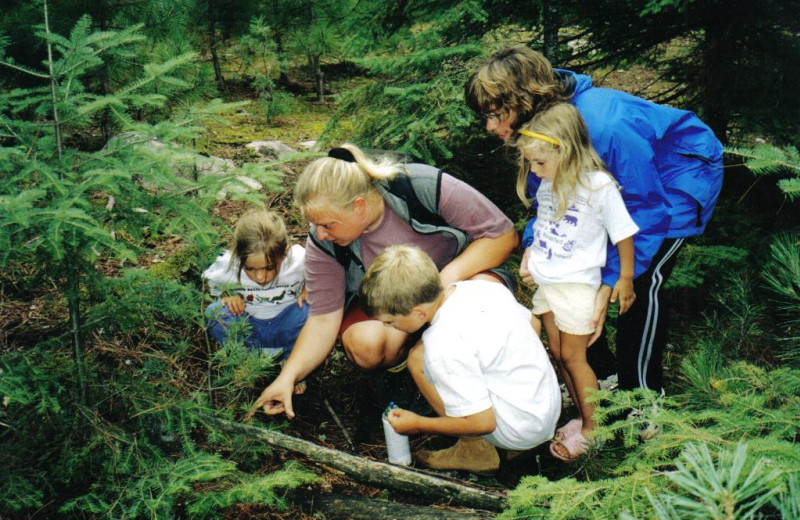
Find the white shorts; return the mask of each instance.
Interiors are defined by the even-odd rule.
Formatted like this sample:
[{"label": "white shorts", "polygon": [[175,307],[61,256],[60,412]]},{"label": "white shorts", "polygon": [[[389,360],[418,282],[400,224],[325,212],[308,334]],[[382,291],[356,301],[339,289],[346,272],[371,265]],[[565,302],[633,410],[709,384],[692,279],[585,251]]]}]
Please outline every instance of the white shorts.
[{"label": "white shorts", "polygon": [[537,316],[549,312],[553,312],[556,325],[560,331],[575,335],[586,335],[594,333],[595,329],[591,325],[597,291],[593,286],[587,284],[573,283],[564,283],[539,286],[532,299],[533,308],[532,313]]}]

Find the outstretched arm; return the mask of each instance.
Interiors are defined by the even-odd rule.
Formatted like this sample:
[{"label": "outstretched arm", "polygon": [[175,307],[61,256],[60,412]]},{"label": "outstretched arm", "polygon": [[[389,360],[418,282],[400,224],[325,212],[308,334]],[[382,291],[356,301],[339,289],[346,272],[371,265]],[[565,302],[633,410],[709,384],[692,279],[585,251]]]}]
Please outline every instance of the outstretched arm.
[{"label": "outstretched arm", "polygon": [[343,318],[343,309],[331,313],[314,316],[309,316],[300,333],[290,356],[277,378],[262,393],[252,407],[245,420],[249,420],[259,409],[270,415],[285,413],[290,419],[295,416],[292,404],[292,395],[295,383],[300,381],[321,364],[332,350]]}]

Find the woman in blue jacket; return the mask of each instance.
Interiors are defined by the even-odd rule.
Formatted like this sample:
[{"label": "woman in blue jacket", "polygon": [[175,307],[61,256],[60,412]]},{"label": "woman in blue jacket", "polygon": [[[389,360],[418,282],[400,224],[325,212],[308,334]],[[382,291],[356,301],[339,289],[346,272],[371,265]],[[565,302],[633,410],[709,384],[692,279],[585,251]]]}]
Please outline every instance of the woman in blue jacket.
[{"label": "woman in blue jacket", "polygon": [[[669,277],[678,251],[686,238],[702,234],[712,214],[722,183],[722,146],[710,128],[691,112],[657,104],[617,90],[594,87],[589,76],[554,68],[543,55],[524,46],[515,46],[498,51],[470,77],[465,87],[466,102],[471,109],[485,118],[487,130],[512,145],[518,128],[540,110],[556,102],[565,101],[576,106],[586,122],[594,147],[622,187],[622,195],[629,213],[640,229],[634,238],[636,303],[618,322],[616,357],[620,389],[639,387],[662,391],[662,354],[666,339],[666,311],[660,291]],[[601,336],[612,287],[619,276],[619,261],[615,247],[609,247],[607,264],[603,272],[603,287],[599,293],[595,316],[597,323],[595,339]],[[534,175],[528,175],[528,193],[534,195],[540,180]],[[523,246],[527,247],[532,240],[530,222],[523,237]]]}]

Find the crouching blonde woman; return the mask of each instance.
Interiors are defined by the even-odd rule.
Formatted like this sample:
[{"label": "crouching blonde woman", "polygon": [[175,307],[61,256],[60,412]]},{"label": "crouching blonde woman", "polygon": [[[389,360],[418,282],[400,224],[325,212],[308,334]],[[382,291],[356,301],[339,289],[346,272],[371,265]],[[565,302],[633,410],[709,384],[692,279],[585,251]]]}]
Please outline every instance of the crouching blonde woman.
[{"label": "crouching blonde woman", "polygon": [[[285,413],[293,418],[292,396],[293,386],[321,364],[331,352],[339,335],[348,359],[364,370],[398,367],[407,361],[409,369],[415,378],[421,375],[422,359],[408,358],[409,349],[419,342],[419,335],[410,336],[367,317],[357,299],[358,289],[365,270],[387,246],[399,244],[415,245],[430,255],[439,269],[445,285],[466,279],[484,279],[513,285],[513,276],[501,267],[517,244],[517,235],[512,223],[493,203],[470,186],[435,168],[421,164],[407,164],[386,158],[379,160],[370,158],[355,145],[346,144],[311,163],[300,176],[294,189],[295,204],[311,224],[306,251],[306,277],[310,314],[281,373],[261,394],[250,415],[261,408],[267,414]],[[487,444],[495,458],[494,448]]]}]

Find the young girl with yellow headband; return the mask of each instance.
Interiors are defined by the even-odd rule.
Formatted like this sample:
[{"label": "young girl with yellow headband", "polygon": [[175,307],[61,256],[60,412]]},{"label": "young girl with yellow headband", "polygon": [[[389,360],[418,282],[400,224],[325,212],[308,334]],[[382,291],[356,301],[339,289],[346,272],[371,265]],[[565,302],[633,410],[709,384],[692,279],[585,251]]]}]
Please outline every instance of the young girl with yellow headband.
[{"label": "young girl with yellow headband", "polygon": [[556,458],[567,461],[577,458],[589,449],[590,431],[594,428],[593,407],[586,402],[589,390],[598,388],[597,377],[585,359],[588,344],[597,324],[592,322],[596,295],[601,284],[601,268],[605,265],[607,243],[609,239],[618,247],[621,275],[612,292],[611,301],[620,300],[619,314],[624,314],[633,303],[634,252],[633,235],[639,230],[627,212],[617,185],[593,147],[583,118],[575,107],[566,103],[560,103],[540,112],[518,130],[517,146],[520,152],[517,193],[526,205],[531,205],[525,194],[529,172],[542,180],[536,193],[537,211],[533,241],[519,270],[526,282],[534,282],[538,287],[533,297],[533,313],[541,318],[553,353],[573,400],[578,408],[579,416],[557,431],[549,449]]}]

